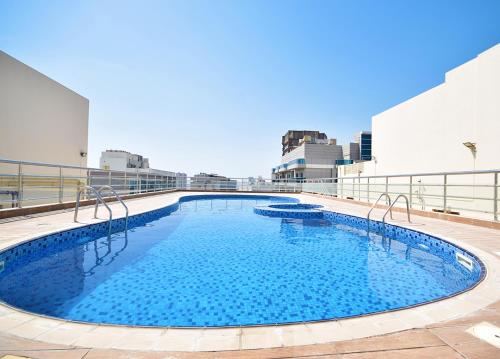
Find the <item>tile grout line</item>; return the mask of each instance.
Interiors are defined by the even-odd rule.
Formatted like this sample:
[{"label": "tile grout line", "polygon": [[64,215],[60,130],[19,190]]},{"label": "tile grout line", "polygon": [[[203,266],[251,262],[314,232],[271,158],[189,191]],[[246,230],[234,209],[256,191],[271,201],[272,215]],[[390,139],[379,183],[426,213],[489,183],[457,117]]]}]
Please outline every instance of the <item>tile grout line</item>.
[{"label": "tile grout line", "polygon": [[344,352],[338,352],[319,354],[293,355],[295,356],[273,356],[268,358],[285,359],[299,358],[320,357],[339,356],[349,355],[356,354],[381,353],[388,352],[394,352],[406,350],[412,350],[429,348],[450,347],[444,343],[440,345],[423,346],[409,347],[389,349],[371,350],[348,351]]},{"label": "tile grout line", "polygon": [[80,359],[84,359],[91,351],[93,349],[89,348],[88,348],[86,352]]}]

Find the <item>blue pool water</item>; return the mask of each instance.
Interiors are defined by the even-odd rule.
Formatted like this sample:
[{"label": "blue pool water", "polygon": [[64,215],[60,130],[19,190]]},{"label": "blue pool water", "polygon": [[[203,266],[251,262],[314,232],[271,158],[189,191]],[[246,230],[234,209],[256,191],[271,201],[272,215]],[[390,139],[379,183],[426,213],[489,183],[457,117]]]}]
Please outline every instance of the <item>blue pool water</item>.
[{"label": "blue pool water", "polygon": [[[187,197],[178,205],[130,219],[130,228],[126,234],[118,232],[107,238],[105,224],[52,235],[0,254],[5,266],[0,275],[0,299],[8,304],[36,313],[78,321],[149,326],[231,326],[313,321],[354,316],[406,307],[452,295],[473,286],[483,275],[481,264],[474,256],[436,238],[392,226],[385,229],[385,237],[365,231],[366,223],[359,218],[325,212],[324,219],[281,218],[255,214],[252,208],[284,201],[283,198],[259,197],[217,197],[211,200],[204,197]],[[473,270],[468,270],[455,260],[455,251],[463,254],[473,262]],[[380,223],[372,226],[381,233]]]}]

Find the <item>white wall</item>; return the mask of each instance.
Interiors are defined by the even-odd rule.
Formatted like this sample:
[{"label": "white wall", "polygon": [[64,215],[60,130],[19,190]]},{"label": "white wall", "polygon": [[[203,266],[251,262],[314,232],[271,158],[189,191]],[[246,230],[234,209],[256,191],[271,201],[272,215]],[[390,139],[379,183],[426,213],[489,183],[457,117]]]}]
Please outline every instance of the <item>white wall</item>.
[{"label": "white wall", "polygon": [[80,152],[87,152],[89,101],[83,97],[15,59],[0,50],[0,157],[10,159],[40,162],[46,162],[71,165],[86,166],[87,162],[86,157],[81,157]]},{"label": "white wall", "polygon": [[124,152],[105,152],[107,151],[101,153],[100,162],[100,169],[108,169],[120,171],[127,171],[127,166],[129,154]]},{"label": "white wall", "polygon": [[[445,82],[415,97],[374,116],[372,120],[372,153],[376,160],[339,168],[339,176],[362,176],[444,172],[500,169],[500,44],[482,53],[472,60],[446,73]],[[413,203],[417,208],[428,209],[451,209],[461,213],[469,212],[476,217],[491,219],[494,208],[494,176],[490,174],[448,176],[446,188],[447,202],[443,198],[445,189],[443,176],[414,176],[412,189]],[[409,180],[408,176],[389,180],[388,192],[410,194]],[[370,183],[370,193],[386,191],[385,179],[373,179]],[[477,151],[475,157],[469,148],[463,146],[464,142],[476,143]]]},{"label": "white wall", "polygon": [[[364,167],[376,169],[377,175],[423,172],[457,171],[479,169],[500,169],[500,44],[480,54],[474,59],[448,72],[444,83],[386,111],[373,117],[372,121],[373,139],[373,154],[376,159],[376,165]],[[464,141],[476,143],[477,153],[475,160],[470,150],[463,145]]]},{"label": "white wall", "polygon": [[342,145],[309,144],[304,144],[305,150],[305,154],[306,164],[315,164],[334,165],[336,160],[343,159]]},{"label": "white wall", "polygon": [[281,164],[284,164],[296,159],[301,159],[305,158],[305,148],[304,144],[302,145],[297,147],[283,156],[281,158]]}]

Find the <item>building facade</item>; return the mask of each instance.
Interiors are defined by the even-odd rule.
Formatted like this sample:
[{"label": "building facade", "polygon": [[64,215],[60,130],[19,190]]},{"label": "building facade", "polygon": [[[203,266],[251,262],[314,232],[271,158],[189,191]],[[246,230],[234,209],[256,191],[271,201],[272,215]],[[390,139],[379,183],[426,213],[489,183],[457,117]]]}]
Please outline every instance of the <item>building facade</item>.
[{"label": "building facade", "polygon": [[[413,206],[423,210],[444,211],[456,214],[468,213],[474,216],[490,219],[493,212],[496,216],[498,203],[495,199],[498,177],[486,170],[499,170],[500,142],[497,137],[500,132],[500,43],[469,61],[447,72],[443,83],[379,114],[372,117],[373,141],[373,153],[371,161],[339,167],[339,177],[400,175],[387,181],[382,177],[376,177],[371,180],[371,193],[375,190],[407,194]],[[482,173],[426,176],[422,174],[431,173],[477,171],[486,171]],[[351,179],[344,178],[343,183],[350,183]],[[362,192],[351,194],[359,197]]]},{"label": "building facade", "polygon": [[[0,158],[20,161],[59,164],[70,166],[87,167],[89,100],[5,53],[0,50]],[[0,209],[16,206],[21,200],[24,206],[41,204],[51,201],[61,200],[59,195],[50,189],[51,186],[59,186],[59,169],[55,167],[11,164],[0,161],[0,205]],[[75,188],[80,181],[85,180],[85,170],[65,168],[62,172],[66,178],[63,182],[65,188]],[[74,199],[74,191],[66,190],[62,196],[62,200]],[[22,185],[12,176],[22,172]]]},{"label": "building facade", "polygon": [[359,157],[358,159],[362,161],[370,161],[372,158],[372,135],[371,131],[361,131],[355,135],[355,139],[354,140],[357,145],[358,145]]},{"label": "building facade", "polygon": [[282,138],[282,155],[285,156],[285,154],[290,152],[296,148],[300,145],[299,143],[304,137],[308,136],[312,140],[318,142],[322,140],[327,140],[327,135],[318,131],[298,130],[289,130]]},{"label": "building facade", "polygon": [[[342,145],[343,155],[343,159],[351,163],[354,161],[358,161],[360,158],[360,147],[358,143],[354,143],[350,143],[345,145]],[[337,161],[338,164],[341,161]]]},{"label": "building facade", "polygon": [[272,169],[272,178],[276,180],[301,180],[309,178],[326,178],[336,176],[336,160],[343,160],[343,153],[342,146],[337,145],[336,140],[324,138],[318,139],[306,135],[298,141],[298,146],[292,150],[287,152],[282,156],[280,165]]},{"label": "building facade", "polygon": [[200,173],[191,177],[190,187],[191,189],[202,190],[237,190],[237,181],[220,175],[214,174]]},{"label": "building facade", "polygon": [[500,142],[497,137],[500,131],[500,43],[473,59],[447,72],[443,83],[417,96],[372,117],[373,143],[373,160],[353,167],[340,168],[340,175],[351,175],[357,173],[364,175],[383,175],[415,173],[498,169],[500,165],[498,157],[500,150]]},{"label": "building facade", "polygon": [[0,157],[10,159],[36,162],[53,163],[83,167],[87,166],[89,100],[12,57],[0,50]]},{"label": "building facade", "polygon": [[100,162],[100,168],[105,169],[109,169],[121,171],[126,171],[132,169],[149,169],[149,160],[140,155],[121,150],[106,150],[101,153]]},{"label": "building facade", "polygon": [[[154,169],[149,167],[149,159],[138,154],[134,154],[127,151],[119,150],[106,150],[101,153],[100,162],[100,168],[104,170],[130,172],[130,181],[134,182],[134,176],[138,178],[137,182],[145,183],[149,186],[155,183],[163,188],[185,188],[187,181],[187,175],[184,173]],[[92,172],[97,179],[99,171]],[[108,172],[101,171],[103,176],[108,175]],[[102,178],[99,183],[106,182],[106,178]],[[135,186],[128,186],[133,190]],[[111,186],[115,183],[111,181]],[[120,182],[115,185],[119,186]],[[94,181],[95,185],[98,182]],[[161,183],[159,182],[161,178]]]},{"label": "building facade", "polygon": [[[336,139],[329,139],[324,133],[317,131],[296,131],[290,130],[282,137],[284,146],[280,165],[272,169],[272,180],[294,180],[299,181],[307,179],[328,178],[337,177],[337,167],[347,165],[361,161],[366,158],[371,158],[371,132],[367,131],[362,131],[354,136],[354,142],[344,145],[338,145]],[[285,139],[293,138],[293,143],[287,142],[285,147]],[[297,139],[301,135],[303,136]]]}]

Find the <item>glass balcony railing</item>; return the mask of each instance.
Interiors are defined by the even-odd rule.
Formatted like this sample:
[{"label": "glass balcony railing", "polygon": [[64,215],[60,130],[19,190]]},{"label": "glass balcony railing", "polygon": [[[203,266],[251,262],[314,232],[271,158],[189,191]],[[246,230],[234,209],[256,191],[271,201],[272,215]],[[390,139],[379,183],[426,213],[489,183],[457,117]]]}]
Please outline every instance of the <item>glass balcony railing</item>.
[{"label": "glass balcony railing", "polygon": [[337,165],[346,165],[353,164],[353,160],[348,159],[345,159],[341,160],[336,160],[335,163]]},{"label": "glass balcony railing", "polygon": [[288,169],[288,167],[296,165],[305,165],[306,163],[305,159],[301,158],[303,159],[297,159],[287,162],[289,163],[282,164],[272,169],[272,173],[276,173],[281,171],[284,170]]},{"label": "glass balcony railing", "polygon": [[288,163],[289,166],[294,165],[305,165],[305,159],[297,159],[293,160],[289,162]]}]

